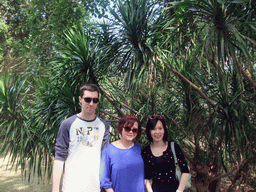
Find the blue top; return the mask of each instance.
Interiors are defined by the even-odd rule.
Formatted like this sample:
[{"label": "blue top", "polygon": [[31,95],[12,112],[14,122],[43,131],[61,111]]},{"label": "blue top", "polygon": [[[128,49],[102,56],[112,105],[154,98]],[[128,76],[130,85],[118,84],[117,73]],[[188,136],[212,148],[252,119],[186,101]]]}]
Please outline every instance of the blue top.
[{"label": "blue top", "polygon": [[128,149],[120,149],[116,147],[112,144],[110,144],[103,150],[102,157],[102,171],[100,179],[101,188],[107,189],[108,188],[112,188],[116,192],[145,192],[144,181],[144,165],[143,160],[141,156],[141,146],[135,142],[134,146]]}]

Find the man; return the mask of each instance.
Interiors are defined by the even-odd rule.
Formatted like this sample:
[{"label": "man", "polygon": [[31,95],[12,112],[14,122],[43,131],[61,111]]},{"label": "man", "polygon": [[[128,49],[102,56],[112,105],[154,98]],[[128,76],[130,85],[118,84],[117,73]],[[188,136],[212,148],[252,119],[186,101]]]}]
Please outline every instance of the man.
[{"label": "man", "polygon": [[62,189],[63,192],[99,192],[100,190],[99,172],[101,151],[109,144],[109,135],[108,126],[105,121],[96,116],[95,111],[99,101],[99,88],[95,85],[89,84],[80,88],[80,92],[79,101],[82,105],[82,109],[80,113],[72,116],[62,122],[56,141],[55,152],[55,157],[53,169],[53,181],[52,192],[59,192],[61,178],[64,164],[65,166]]}]

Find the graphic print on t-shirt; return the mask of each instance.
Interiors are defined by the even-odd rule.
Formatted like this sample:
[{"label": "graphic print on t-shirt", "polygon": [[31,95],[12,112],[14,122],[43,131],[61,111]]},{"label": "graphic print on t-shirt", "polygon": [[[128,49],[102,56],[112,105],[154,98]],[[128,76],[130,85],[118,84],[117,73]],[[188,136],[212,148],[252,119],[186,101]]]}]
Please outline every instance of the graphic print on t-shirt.
[{"label": "graphic print on t-shirt", "polygon": [[77,142],[82,142],[83,145],[86,146],[92,147],[93,146],[97,143],[99,136],[99,128],[97,127],[79,127],[81,128],[77,128],[76,131],[77,138]]}]

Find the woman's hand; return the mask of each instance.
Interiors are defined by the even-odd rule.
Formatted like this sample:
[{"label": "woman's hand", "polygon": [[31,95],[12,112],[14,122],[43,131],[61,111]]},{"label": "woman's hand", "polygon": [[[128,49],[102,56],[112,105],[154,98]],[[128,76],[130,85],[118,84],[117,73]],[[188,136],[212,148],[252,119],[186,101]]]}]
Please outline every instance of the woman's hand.
[{"label": "woman's hand", "polygon": [[150,181],[147,179],[145,179],[145,186],[146,192],[153,192]]},{"label": "woman's hand", "polygon": [[113,192],[115,191],[111,188],[109,188],[104,190],[107,192]]}]

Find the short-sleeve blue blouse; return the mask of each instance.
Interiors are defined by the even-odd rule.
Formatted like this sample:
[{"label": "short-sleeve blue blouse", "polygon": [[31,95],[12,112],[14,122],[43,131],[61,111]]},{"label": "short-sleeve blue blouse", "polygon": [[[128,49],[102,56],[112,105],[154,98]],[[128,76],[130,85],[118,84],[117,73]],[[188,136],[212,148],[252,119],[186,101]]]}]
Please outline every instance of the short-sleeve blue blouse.
[{"label": "short-sleeve blue blouse", "polygon": [[134,146],[128,149],[120,149],[116,147],[112,144],[109,144],[103,151],[101,161],[101,174],[100,178],[101,188],[107,189],[108,188],[112,188],[116,192],[145,192],[144,179],[144,164],[143,160],[141,156],[141,146],[135,142]]}]

